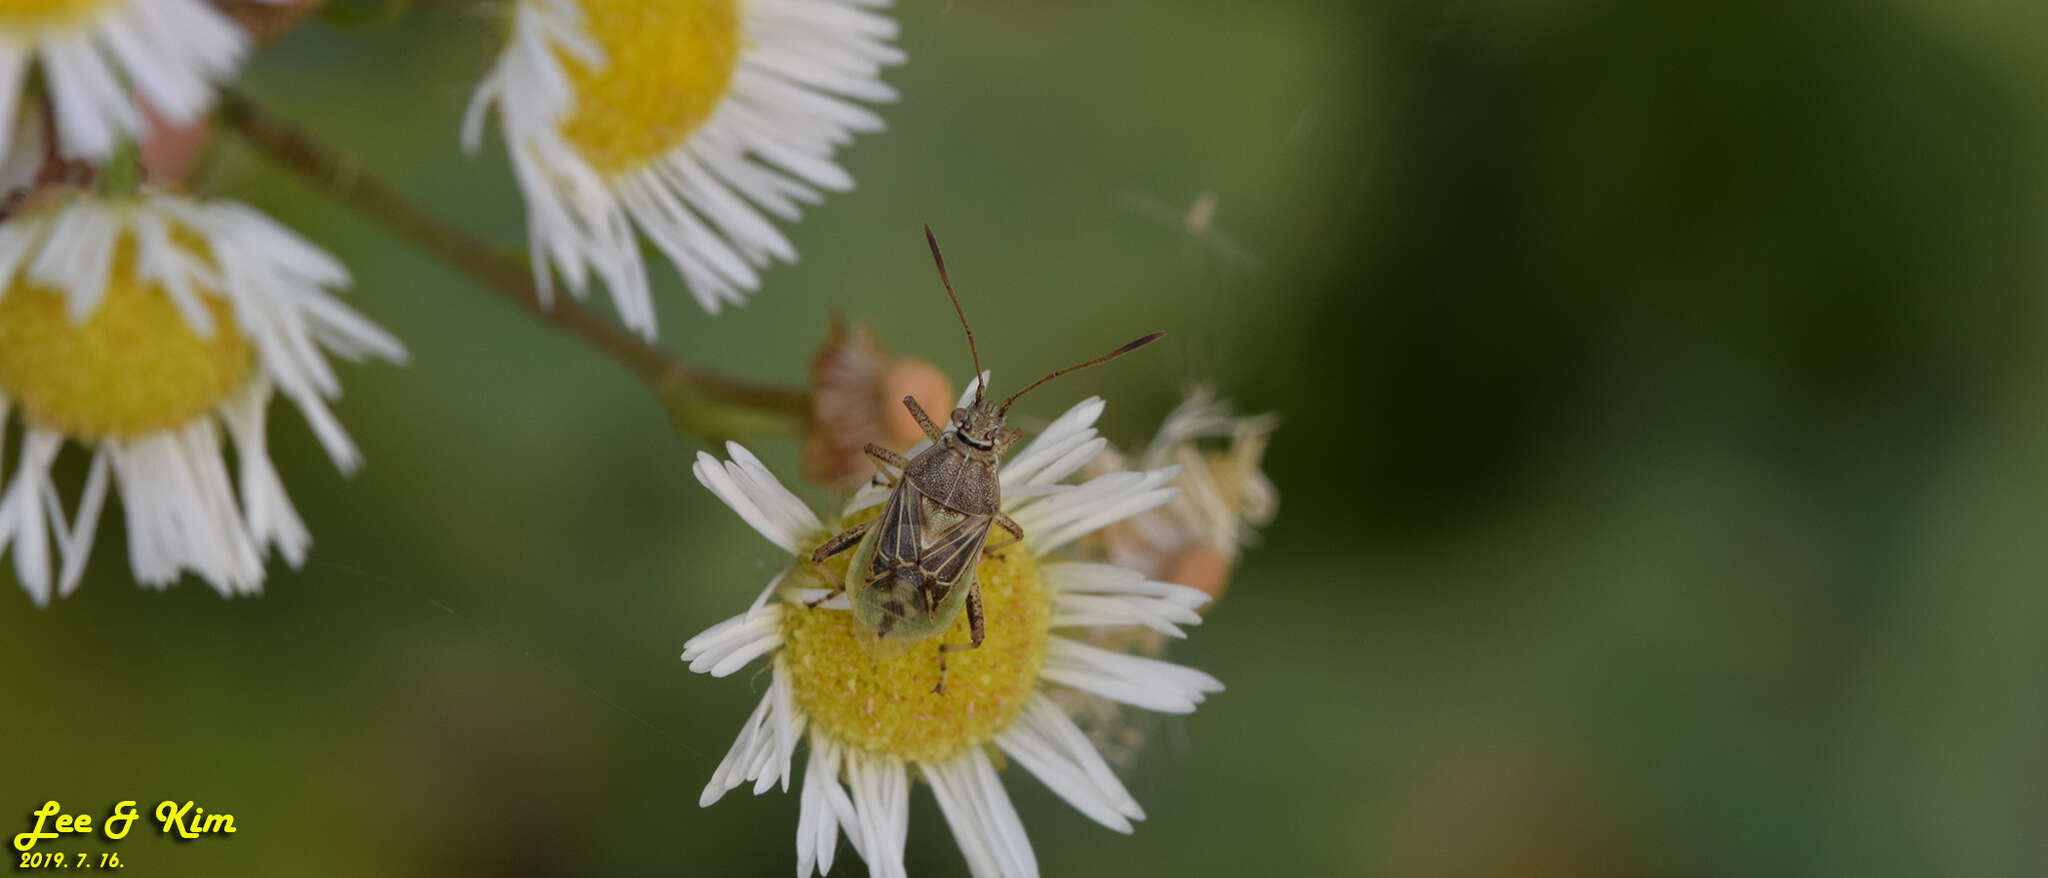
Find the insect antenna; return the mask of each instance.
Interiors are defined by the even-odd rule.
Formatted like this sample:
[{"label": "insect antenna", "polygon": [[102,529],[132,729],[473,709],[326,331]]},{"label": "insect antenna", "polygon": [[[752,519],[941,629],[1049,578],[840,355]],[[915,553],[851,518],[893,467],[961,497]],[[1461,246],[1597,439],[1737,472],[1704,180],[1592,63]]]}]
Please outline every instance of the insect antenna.
[{"label": "insect antenna", "polygon": [[925,224],[924,231],[940,277],[965,332],[973,361],[976,384],[975,389],[975,403],[981,402],[985,388],[981,378],[983,371],[979,361],[973,333],[950,282],[939,246],[928,224]]},{"label": "insect antenna", "polygon": [[1030,391],[1062,375],[1111,360],[1131,352],[1164,336],[1164,330],[1151,333],[1127,343],[1104,355],[1072,366],[1056,370],[1013,394],[1003,401],[998,411],[1006,413],[1013,402]]}]

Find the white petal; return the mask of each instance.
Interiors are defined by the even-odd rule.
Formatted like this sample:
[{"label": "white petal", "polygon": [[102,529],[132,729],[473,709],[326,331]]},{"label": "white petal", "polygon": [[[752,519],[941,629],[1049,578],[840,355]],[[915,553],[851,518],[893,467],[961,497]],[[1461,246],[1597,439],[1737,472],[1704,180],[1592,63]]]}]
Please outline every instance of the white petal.
[{"label": "white petal", "polygon": [[875,756],[848,750],[845,754],[846,773],[861,841],[857,847],[873,878],[907,878],[903,846],[908,820],[907,772],[903,763],[891,757]]},{"label": "white petal", "polygon": [[995,851],[995,844],[985,833],[981,819],[973,804],[970,784],[965,775],[972,770],[971,764],[962,756],[943,763],[920,765],[920,769],[929,786],[967,863],[969,872],[975,878],[996,878],[1005,874],[1004,862]]},{"label": "white petal", "polygon": [[780,482],[764,464],[748,450],[736,443],[728,442],[726,447],[734,465],[738,467],[755,489],[753,493],[764,510],[777,518],[784,528],[796,533],[815,532],[823,529],[822,521],[796,496],[782,487]]},{"label": "white petal", "polygon": [[294,508],[268,455],[265,420],[271,390],[267,382],[258,382],[233,397],[222,407],[222,418],[235,444],[239,470],[240,497],[250,533],[260,549],[275,546],[293,569],[302,565],[311,542],[311,535]]},{"label": "white petal", "polygon": [[798,878],[808,878],[814,869],[821,876],[829,872],[835,856],[840,827],[853,825],[853,805],[838,781],[840,770],[840,748],[824,735],[814,733],[810,739],[810,753],[801,790],[797,845],[798,853]]},{"label": "white petal", "polygon": [[780,605],[772,604],[758,612],[743,613],[715,625],[687,641],[682,657],[694,672],[723,677],[738,671],[753,660],[778,648],[782,643]]},{"label": "white petal", "polygon": [[1060,592],[1138,595],[1163,599],[1191,608],[1202,606],[1212,600],[1208,594],[1197,589],[1172,583],[1148,581],[1142,573],[1112,564],[1081,562],[1054,562],[1043,565],[1042,571],[1049,585]]},{"label": "white petal", "polygon": [[37,606],[45,606],[52,596],[53,586],[50,567],[49,526],[43,499],[49,480],[48,470],[62,444],[62,436],[43,430],[28,427],[13,481],[0,494],[0,551],[12,546],[17,579]]},{"label": "white petal", "polygon": [[1053,627],[1100,625],[1142,625],[1172,637],[1186,636],[1178,626],[1199,624],[1202,618],[1194,609],[1209,602],[1211,597],[1197,589],[1169,583],[1148,581],[1141,573],[1112,565],[1078,562],[1047,563],[1041,570],[1056,596]]},{"label": "white petal", "polygon": [[997,737],[998,745],[1065,801],[1104,826],[1125,834],[1132,832],[1131,820],[1143,820],[1144,814],[1082,732],[1062,710],[1042,693],[1034,693],[1023,714]]},{"label": "white petal", "polygon": [[[858,489],[843,508],[841,514],[842,518],[850,517],[855,513],[881,504],[888,498],[893,488],[878,481],[870,481]],[[921,452],[922,448],[915,448],[905,456],[913,459],[916,453]]]},{"label": "white petal", "polygon": [[779,592],[784,582],[793,568],[784,568],[776,574],[759,594],[745,615],[748,619],[758,618],[767,608],[770,598]]},{"label": "white petal", "polygon": [[1020,504],[1009,513],[1030,536],[1033,551],[1043,555],[1093,531],[1170,501],[1178,489],[1170,485],[1179,468],[1170,468],[1145,472],[1118,471],[1099,476],[1073,490]]},{"label": "white petal", "polygon": [[109,488],[110,464],[107,456],[104,452],[95,454],[89,469],[78,512],[67,539],[58,547],[63,566],[59,575],[59,596],[69,596],[81,582],[93,545],[98,524]]},{"label": "white petal", "polygon": [[971,379],[956,402],[956,408],[963,408],[970,407],[977,398],[977,394],[987,385],[992,376],[992,370],[983,370],[980,374]]},{"label": "white petal", "polygon": [[813,513],[742,447],[730,442],[727,449],[737,460],[723,464],[702,451],[692,469],[698,480],[759,533],[791,555],[799,553],[802,541],[824,528]]},{"label": "white petal", "polygon": [[787,792],[790,766],[797,740],[796,715],[786,674],[778,670],[772,677],[770,695],[774,702],[773,712],[775,721],[773,726],[776,748],[775,763],[778,767],[777,772],[783,791]]},{"label": "white petal", "polygon": [[1056,481],[1077,470],[1081,463],[1063,472],[1049,469],[1065,454],[1084,445],[1098,434],[1093,425],[1107,405],[1098,397],[1091,397],[1075,405],[1056,419],[1021,449],[1013,455],[1001,472],[1005,490],[1015,485],[1042,484]]},{"label": "white petal", "polygon": [[765,695],[744,724],[734,743],[715,771],[700,796],[699,807],[707,807],[748,779],[747,771],[754,759],[760,741],[765,735],[770,712],[773,708],[772,692]]},{"label": "white petal", "polygon": [[160,587],[171,585],[182,571],[194,572],[225,596],[259,592],[264,573],[261,555],[238,510],[222,452],[219,432],[212,420],[203,419],[180,429],[107,444],[128,523],[131,565],[140,585]]},{"label": "white petal", "polygon": [[961,772],[970,789],[968,798],[982,823],[982,830],[1003,867],[1003,874],[1017,878],[1029,878],[1038,874],[1037,863],[1023,826],[1006,792],[1003,788],[985,748],[975,747],[966,752],[967,770]]},{"label": "white petal", "polygon": [[1047,655],[1041,674],[1047,681],[1090,692],[1112,700],[1159,712],[1179,714],[1192,713],[1207,694],[1222,691],[1223,685],[1210,675],[1194,669],[1158,660],[1114,652],[1055,635],[1048,639]]},{"label": "white petal", "polygon": [[755,781],[755,794],[760,794],[788,777],[796,734],[800,733],[804,722],[801,716],[794,713],[783,671],[777,668],[769,691],[743,726],[733,745],[707,784],[700,798],[700,806],[709,806],[725,793],[747,781]]}]

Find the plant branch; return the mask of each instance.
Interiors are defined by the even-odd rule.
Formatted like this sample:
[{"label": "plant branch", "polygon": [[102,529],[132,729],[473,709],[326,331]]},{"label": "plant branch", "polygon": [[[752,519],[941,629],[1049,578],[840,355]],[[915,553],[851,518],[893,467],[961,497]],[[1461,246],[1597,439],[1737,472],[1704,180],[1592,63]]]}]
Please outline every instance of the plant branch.
[{"label": "plant branch", "polygon": [[267,157],[335,201],[347,205],[543,321],[609,355],[640,378],[660,400],[677,430],[707,440],[800,432],[809,412],[809,395],[803,391],[754,384],[683,364],[680,360],[572,300],[560,297],[544,304],[526,263],[427,212],[353,161],[312,138],[306,131],[275,117],[238,91],[224,90],[220,96],[219,118]]}]

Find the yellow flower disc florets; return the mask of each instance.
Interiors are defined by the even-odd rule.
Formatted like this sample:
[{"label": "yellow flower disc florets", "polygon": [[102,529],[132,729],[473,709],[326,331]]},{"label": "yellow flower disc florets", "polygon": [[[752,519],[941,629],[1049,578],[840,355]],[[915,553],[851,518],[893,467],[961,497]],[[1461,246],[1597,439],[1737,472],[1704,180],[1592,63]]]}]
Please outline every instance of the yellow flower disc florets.
[{"label": "yellow flower disc florets", "polygon": [[595,70],[566,55],[561,56],[574,84],[575,110],[561,123],[561,132],[591,166],[608,176],[635,171],[675,149],[706,119],[725,94],[736,67],[741,38],[737,0],[586,0],[583,4],[589,34],[605,53],[606,63]]},{"label": "yellow flower disc florets", "polygon": [[124,236],[117,248],[104,298],[82,324],[71,321],[64,294],[17,278],[0,299],[0,390],[36,424],[85,441],[126,437],[180,426],[206,413],[250,379],[254,365],[253,349],[240,332],[226,303],[202,294],[215,324],[210,338],[195,333],[160,286],[136,278],[133,241]]},{"label": "yellow flower disc florets", "polygon": [[[1052,602],[1036,559],[1021,543],[984,556],[976,571],[984,600],[985,639],[981,648],[948,653],[945,691],[937,694],[939,644],[971,641],[965,611],[942,636],[926,638],[895,659],[876,661],[856,640],[852,613],[790,605],[783,614],[784,644],[778,658],[789,678],[795,703],[817,729],[842,744],[871,753],[931,762],[988,742],[1020,713],[1034,690],[1045,655]],[[843,573],[843,560],[832,571]]]},{"label": "yellow flower disc florets", "polygon": [[17,28],[29,26],[54,24],[85,19],[100,7],[107,6],[110,0],[0,0],[0,28]]}]

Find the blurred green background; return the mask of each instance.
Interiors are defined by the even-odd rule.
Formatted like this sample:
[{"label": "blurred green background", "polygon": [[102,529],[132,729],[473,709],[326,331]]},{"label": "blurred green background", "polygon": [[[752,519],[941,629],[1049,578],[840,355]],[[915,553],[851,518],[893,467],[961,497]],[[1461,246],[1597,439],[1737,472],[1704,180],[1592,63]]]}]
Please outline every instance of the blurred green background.
[{"label": "blurred green background", "polygon": [[[663,343],[693,361],[759,380],[798,383],[833,306],[874,322],[892,346],[966,373],[965,356],[917,231],[933,224],[999,381],[1093,353],[1142,329],[1170,329],[1169,343],[1037,395],[1040,416],[1100,392],[1112,438],[1141,442],[1191,379],[1211,381],[1246,408],[1286,413],[1269,461],[1283,512],[1206,625],[1172,654],[1229,684],[1196,716],[1163,722],[1127,781],[1150,816],[1129,839],[1094,826],[1018,771],[1005,773],[1047,875],[2036,875],[2048,870],[2048,558],[2038,532],[2048,481],[2048,7],[2021,0],[1673,4],[1610,2],[910,2],[899,9],[911,64],[888,75],[904,97],[844,158],[860,184],[790,229],[803,264],[775,269],[747,308],[706,318],[660,267]],[[690,477],[693,452],[629,376],[222,139],[204,185],[266,209],[341,256],[358,275],[351,301],[410,343],[411,367],[348,367],[342,416],[370,461],[352,481],[337,476],[294,413],[277,408],[272,449],[317,543],[303,572],[277,566],[261,599],[225,601],[194,579],[162,594],[133,587],[115,515],[80,593],[39,612],[18,594],[0,614],[0,661],[13,681],[0,737],[0,802],[19,828],[45,798],[100,815],[116,799],[190,799],[237,817],[236,836],[173,844],[141,831],[116,847],[132,875],[787,874],[794,864],[795,793],[694,802],[766,680],[693,676],[676,657],[686,637],[738,610],[782,559]],[[460,156],[456,121],[499,40],[489,16],[432,5],[383,30],[307,26],[254,58],[243,86],[450,218],[500,243],[522,242],[522,209],[499,149]],[[915,874],[965,872],[936,808],[918,792],[909,853]],[[1218,240],[1159,217],[1213,192]],[[794,472],[793,442],[757,445],[778,472]]]}]

